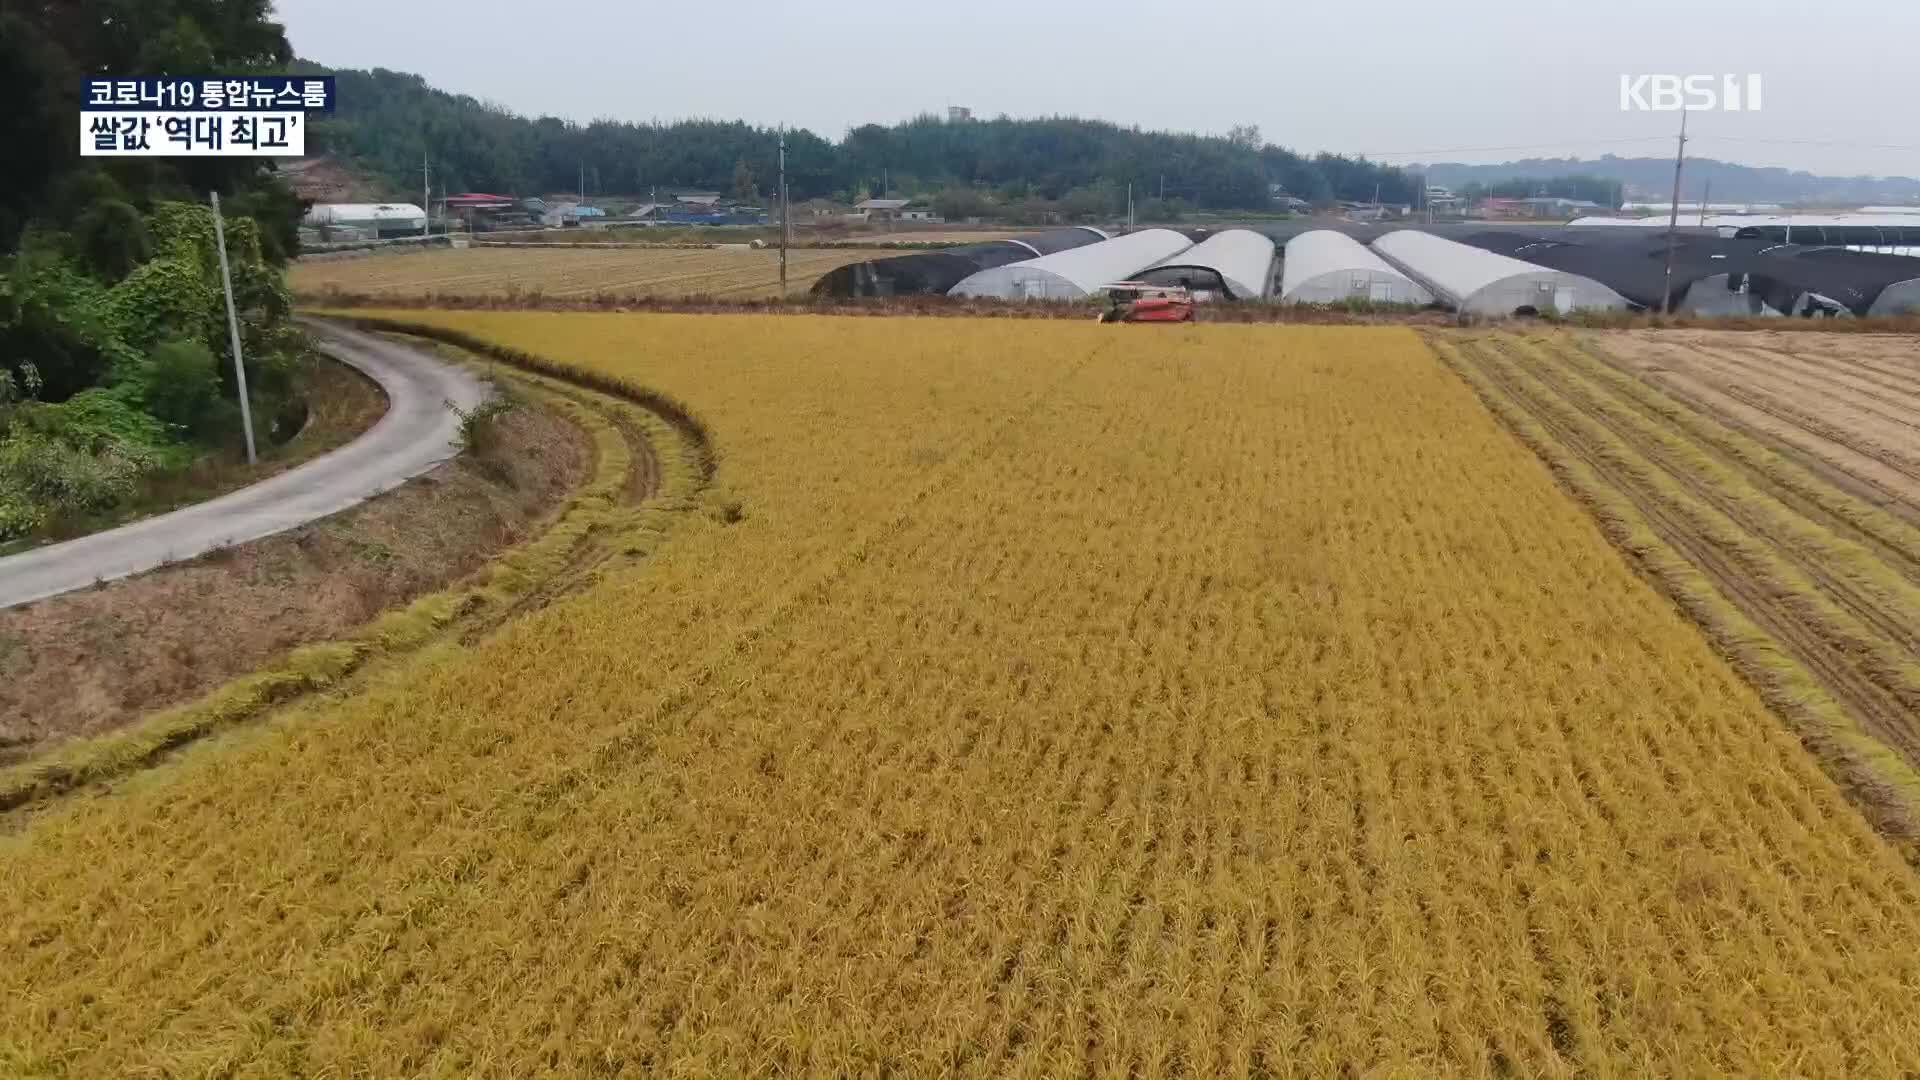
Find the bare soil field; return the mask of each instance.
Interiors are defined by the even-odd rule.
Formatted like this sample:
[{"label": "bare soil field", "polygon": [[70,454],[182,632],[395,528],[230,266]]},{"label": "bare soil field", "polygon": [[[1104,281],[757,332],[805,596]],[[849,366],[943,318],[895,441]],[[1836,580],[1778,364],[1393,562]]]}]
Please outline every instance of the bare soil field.
[{"label": "bare soil field", "polygon": [[1435,335],[1436,347],[1603,518],[1620,541],[1732,652],[1744,656],[1746,672],[1867,797],[1910,830],[1920,757],[1920,423],[1920,348],[1913,337],[1666,331],[1662,332]]},{"label": "bare soil field", "polygon": [[1600,339],[1623,366],[1697,407],[1707,409],[1813,457],[1842,480],[1867,486],[1876,502],[1891,503],[1910,516],[1920,513],[1920,337],[1833,335],[1810,340],[1801,335],[1677,331],[1629,333]]},{"label": "bare soil field", "polygon": [[[779,252],[765,249],[521,248],[474,248],[295,263],[288,278],[296,294],[307,300],[325,300],[333,293],[368,295],[390,300],[430,298],[492,298],[496,299],[685,297],[696,296],[736,299],[779,297]],[[788,294],[804,294],[816,279],[833,268],[868,257],[859,250],[790,250]]]}]

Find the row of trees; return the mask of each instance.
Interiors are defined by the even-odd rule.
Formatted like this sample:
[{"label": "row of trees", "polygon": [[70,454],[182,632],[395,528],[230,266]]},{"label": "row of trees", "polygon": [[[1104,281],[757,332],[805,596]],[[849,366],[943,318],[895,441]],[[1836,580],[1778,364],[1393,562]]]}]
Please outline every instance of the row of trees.
[{"label": "row of trees", "polygon": [[1573,175],[1540,179],[1516,178],[1490,183],[1469,183],[1459,189],[1458,194],[1470,200],[1492,197],[1499,198],[1555,197],[1589,201],[1617,210],[1625,201],[1625,186],[1620,182],[1593,175]]},{"label": "row of trees", "polygon": [[[787,132],[787,175],[795,199],[975,189],[1000,201],[1063,200],[1074,192],[1133,185],[1138,198],[1164,198],[1207,209],[1261,209],[1271,205],[1271,184],[1318,204],[1344,198],[1410,202],[1417,198],[1418,179],[1377,163],[1327,154],[1307,157],[1265,142],[1256,127],[1237,128],[1227,137],[1152,132],[1077,118],[993,119],[953,123],[927,115],[896,125],[861,125],[836,144],[806,129]],[[737,121],[689,120],[665,124],[595,122],[579,126],[550,117],[529,119],[475,98],[437,91],[418,76],[378,69],[336,72],[341,103],[337,116],[315,124],[309,137],[325,150],[364,164],[403,192],[416,185],[422,153],[431,156],[448,188],[516,194],[572,190],[584,180],[589,193],[689,187],[748,195],[770,192],[777,172],[778,132]]]},{"label": "row of trees", "polygon": [[268,433],[297,423],[301,338],[291,327],[282,265],[296,243],[300,204],[261,161],[242,159],[82,159],[78,153],[78,90],[83,76],[272,72],[291,61],[291,48],[263,0],[0,0],[0,142],[9,155],[0,167],[0,542],[110,508],[133,493],[145,474],[191,462],[237,435],[238,413],[207,191],[220,190],[228,216],[227,239],[255,408]]}]

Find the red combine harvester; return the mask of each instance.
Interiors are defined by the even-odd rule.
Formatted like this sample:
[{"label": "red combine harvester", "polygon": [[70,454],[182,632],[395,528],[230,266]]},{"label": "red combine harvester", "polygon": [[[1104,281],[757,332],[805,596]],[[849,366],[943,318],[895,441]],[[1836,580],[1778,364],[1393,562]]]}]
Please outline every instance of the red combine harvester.
[{"label": "red combine harvester", "polygon": [[1133,323],[1188,322],[1194,319],[1195,302],[1190,290],[1183,286],[1164,286],[1131,281],[1112,284],[1106,288],[1108,306],[1099,317],[1101,323]]}]

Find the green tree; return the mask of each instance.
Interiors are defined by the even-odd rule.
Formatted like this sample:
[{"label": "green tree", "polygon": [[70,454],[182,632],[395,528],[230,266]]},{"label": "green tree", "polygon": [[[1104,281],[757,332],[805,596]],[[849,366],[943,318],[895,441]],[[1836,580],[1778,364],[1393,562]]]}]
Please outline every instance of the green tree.
[{"label": "green tree", "polygon": [[732,192],[735,199],[741,202],[751,202],[756,200],[758,194],[754,179],[754,174],[743,157],[735,161],[732,178]]}]

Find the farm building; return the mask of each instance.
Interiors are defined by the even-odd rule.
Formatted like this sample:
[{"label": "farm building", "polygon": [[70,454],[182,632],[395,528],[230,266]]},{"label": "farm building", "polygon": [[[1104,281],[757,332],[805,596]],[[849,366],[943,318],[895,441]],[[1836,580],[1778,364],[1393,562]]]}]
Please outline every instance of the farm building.
[{"label": "farm building", "polygon": [[461,220],[469,231],[486,231],[496,224],[510,219],[523,222],[527,219],[511,197],[485,193],[469,192],[446,197],[442,203],[444,215]]},{"label": "farm building", "polygon": [[1261,299],[1269,295],[1272,287],[1275,244],[1270,237],[1246,229],[1229,229],[1210,236],[1199,243],[1139,273],[1138,280],[1161,285],[1181,285],[1231,299]]},{"label": "farm building", "polygon": [[577,226],[587,221],[605,220],[608,216],[606,209],[580,203],[564,201],[552,204],[539,220],[545,225]]},{"label": "farm building", "polygon": [[835,269],[818,280],[811,290],[815,295],[840,297],[944,294],[968,276],[980,271],[1092,244],[1108,239],[1105,233],[1090,227],[1073,227],[1010,238],[858,262]]},{"label": "farm building", "polygon": [[974,273],[954,286],[948,295],[1019,300],[1075,300],[1091,297],[1106,285],[1125,280],[1192,247],[1186,236],[1168,229],[1148,229],[1120,237]]},{"label": "farm building", "polygon": [[1301,233],[1286,242],[1279,299],[1288,303],[1329,303],[1358,299],[1381,303],[1430,304],[1435,300],[1432,294],[1354,239],[1337,231],[1321,229]]},{"label": "farm building", "polygon": [[337,203],[313,205],[303,218],[302,224],[318,230],[323,239],[338,239],[337,233],[345,232],[367,237],[378,238],[424,235],[428,216],[419,206],[410,203],[390,204],[351,204]]},{"label": "farm building", "polygon": [[927,205],[915,206],[911,199],[868,199],[855,204],[853,213],[846,215],[852,219],[876,222],[889,221],[914,222],[930,222],[940,220],[937,214]]},{"label": "farm building", "polygon": [[1558,271],[1412,229],[1389,232],[1373,241],[1373,249],[1391,264],[1434,294],[1437,299],[1460,312],[1499,316],[1555,310],[1561,312],[1588,309],[1624,310],[1632,305],[1608,286],[1583,276]]}]

